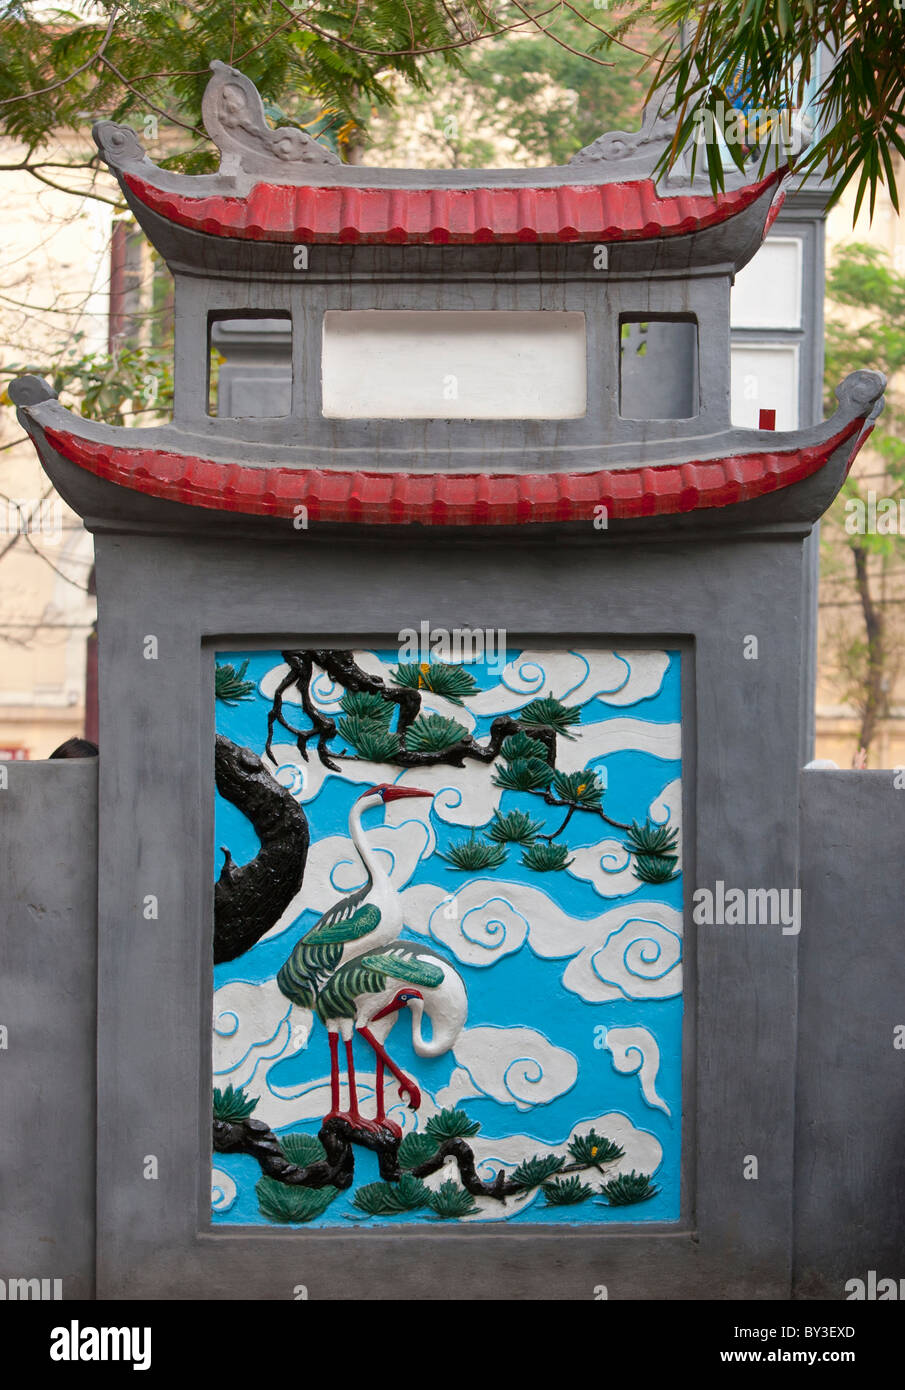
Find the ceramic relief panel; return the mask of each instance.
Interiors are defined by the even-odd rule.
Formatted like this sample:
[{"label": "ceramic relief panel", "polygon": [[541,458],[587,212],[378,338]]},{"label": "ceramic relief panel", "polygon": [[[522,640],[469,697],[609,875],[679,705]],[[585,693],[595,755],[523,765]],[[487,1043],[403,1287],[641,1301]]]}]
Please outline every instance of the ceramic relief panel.
[{"label": "ceramic relief panel", "polygon": [[436,1222],[593,1223],[675,1221],[679,1216],[682,1024],[681,734],[680,653],[654,650],[519,651],[476,660],[409,660],[397,650],[224,651],[216,653],[216,854],[213,1043],[214,1129],[213,1224],[338,1226]]}]

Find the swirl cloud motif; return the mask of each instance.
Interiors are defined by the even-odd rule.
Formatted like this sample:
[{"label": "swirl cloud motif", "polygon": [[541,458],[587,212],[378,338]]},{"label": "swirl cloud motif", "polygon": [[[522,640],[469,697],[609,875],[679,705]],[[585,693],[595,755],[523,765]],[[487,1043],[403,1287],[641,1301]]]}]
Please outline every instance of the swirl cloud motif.
[{"label": "swirl cloud motif", "polygon": [[660,1062],[659,1047],[653,1035],[644,1027],[607,1028],[605,1046],[611,1052],[614,1068],[622,1074],[638,1074],[644,1100],[649,1106],[663,1110],[668,1115],[672,1114],[669,1107],[657,1094],[655,1085]]},{"label": "swirl cloud motif", "polygon": [[[449,947],[463,963],[478,966],[490,965],[498,958],[518,950],[525,941],[529,925],[525,916],[504,896],[492,895],[474,902],[475,894],[464,891],[457,895],[446,896],[433,910],[428,919],[428,928],[434,939]],[[490,885],[473,884],[467,886],[486,894]]]},{"label": "swirl cloud motif", "polygon": [[571,850],[571,861],[566,871],[576,878],[589,881],[598,895],[605,897],[614,897],[631,894],[638,888],[638,881],[634,874],[631,854],[622,842],[614,839],[606,839],[595,845]]},{"label": "swirl cloud motif", "polygon": [[571,1089],[578,1077],[578,1063],[573,1054],[551,1043],[544,1035],[530,1028],[488,1026],[466,1029],[455,1043],[454,1054],[458,1065],[466,1071],[474,1086],[473,1094],[484,1094],[503,1104],[511,1104],[521,1111],[549,1102]]},{"label": "swirl cloud motif", "polygon": [[668,998],[681,992],[682,914],[677,909],[654,901],[614,907],[595,919],[573,918],[541,890],[513,881],[501,881],[490,888],[486,880],[471,880],[453,894],[429,883],[408,888],[402,895],[406,926],[444,944],[463,965],[486,966],[520,949],[527,941],[536,956],[555,959],[572,957],[562,978],[566,988],[594,1004],[617,999]]},{"label": "swirl cloud motif", "polygon": [[587,945],[568,965],[563,977],[564,986],[590,1002],[605,1002],[623,998],[637,1000],[671,997],[680,993],[682,986],[681,959],[681,913],[661,904],[647,903],[628,910],[628,918],[624,916],[625,909],[616,909],[623,923],[606,937],[603,945]]},{"label": "swirl cloud motif", "polygon": [[619,653],[606,651],[584,654],[575,652],[559,653],[551,660],[551,654],[525,650],[504,668],[499,683],[469,700],[469,707],[478,715],[495,715],[517,710],[539,695],[551,695],[565,702],[579,705],[595,697],[607,705],[629,705],[658,693],[669,664],[668,654],[662,651]]},{"label": "swirl cloud motif", "polygon": [[230,981],[215,991],[213,1002],[213,1062],[214,1084],[220,1086],[231,1084],[235,1087],[246,1085],[253,1076],[260,1061],[269,1060],[298,1051],[306,1045],[312,1024],[312,1012],[289,1003],[279,990],[274,978],[259,984],[242,981]]}]

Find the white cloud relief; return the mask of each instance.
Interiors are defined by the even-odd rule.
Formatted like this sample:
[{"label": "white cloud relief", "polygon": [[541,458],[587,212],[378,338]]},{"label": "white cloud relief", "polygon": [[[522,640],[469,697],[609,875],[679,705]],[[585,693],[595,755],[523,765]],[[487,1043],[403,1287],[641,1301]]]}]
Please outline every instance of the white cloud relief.
[{"label": "white cloud relief", "polygon": [[595,918],[581,919],[570,916],[541,890],[514,881],[472,880],[453,893],[430,884],[410,887],[402,893],[406,925],[419,935],[432,936],[465,965],[486,966],[520,949],[526,940],[535,955],[552,959],[572,957],[562,978],[565,987],[590,1002],[670,997],[681,992],[682,912],[664,904],[650,901],[615,907]]},{"label": "white cloud relief", "polygon": [[606,705],[628,705],[657,694],[669,664],[668,653],[661,651],[620,653],[605,651],[583,654],[572,652],[551,653],[525,650],[503,669],[499,682],[468,701],[469,708],[479,715],[493,715],[516,711],[537,697],[551,695],[569,705],[582,704],[595,697]]},{"label": "white cloud relief", "polygon": [[463,1030],[453,1047],[457,1067],[447,1087],[436,1094],[436,1103],[441,1106],[454,1106],[469,1096],[488,1096],[502,1104],[513,1105],[520,1110],[547,1103],[570,1090],[577,1080],[579,1064],[573,1054],[549,1041],[544,1035],[530,1028],[483,1026]]},{"label": "white cloud relief", "polygon": [[660,1063],[659,1047],[652,1033],[645,1027],[607,1028],[604,1046],[611,1052],[614,1067],[619,1073],[638,1076],[643,1098],[650,1107],[661,1109],[669,1116],[671,1112],[668,1104],[656,1093],[656,1081]]}]

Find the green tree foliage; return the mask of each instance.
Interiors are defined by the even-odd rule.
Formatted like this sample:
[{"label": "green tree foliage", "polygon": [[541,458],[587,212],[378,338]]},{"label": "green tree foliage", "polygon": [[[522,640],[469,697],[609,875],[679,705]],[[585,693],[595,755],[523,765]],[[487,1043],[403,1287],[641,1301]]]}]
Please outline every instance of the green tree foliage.
[{"label": "green tree foliage", "polygon": [[[52,9],[39,0],[0,0],[0,132],[20,140],[27,150],[24,163],[36,177],[53,184],[74,162],[43,157],[58,131],[84,131],[89,115],[133,123],[163,165],[194,173],[214,169],[216,156],[201,126],[201,103],[212,59],[228,60],[256,83],[274,124],[296,124],[346,154],[358,150],[371,113],[395,104],[401,88],[411,95],[442,86],[450,74],[481,93],[489,131],[497,103],[503,103],[513,134],[541,163],[574,152],[582,141],[599,133],[599,123],[628,109],[629,74],[626,65],[591,52],[601,43],[601,12],[584,5],[465,0],[383,0],[368,6],[349,0],[325,7],[273,0],[266,4],[219,0],[177,5],[156,0],[101,0],[77,10]],[[493,47],[486,64],[475,58],[473,71],[465,69],[464,57],[483,44]],[[75,162],[85,168],[97,167],[94,155]],[[487,151],[479,140],[474,150],[484,160]]]},{"label": "green tree foliage", "polygon": [[434,167],[487,167],[504,162],[531,165],[565,164],[576,152],[607,130],[638,127],[645,85],[638,71],[643,55],[614,43],[604,55],[595,56],[604,40],[598,27],[606,23],[607,11],[586,0],[577,6],[558,5],[540,21],[548,32],[533,28],[464,50],[461,71],[451,72],[448,65],[434,58],[423,68],[429,94],[397,81],[397,103],[383,110],[373,129],[378,149],[387,148],[394,162],[405,160],[404,131],[416,126],[421,160]]},{"label": "green tree foliage", "polygon": [[[726,0],[718,6],[695,0],[637,0],[609,10],[588,0],[494,0],[382,0],[370,6],[347,0],[323,8],[282,0],[261,4],[222,0],[176,5],[155,0],[99,0],[90,7],[53,10],[39,0],[0,0],[0,131],[25,143],[25,168],[51,183],[68,162],[41,157],[59,130],[83,130],[88,111],[153,129],[156,117],[178,141],[161,153],[171,166],[196,172],[213,167],[213,153],[201,129],[200,106],[211,59],[220,57],[240,67],[258,86],[274,122],[298,124],[343,151],[356,151],[371,115],[431,88],[437,163],[466,166],[493,162],[501,128],[527,162],[561,162],[608,126],[620,126],[638,109],[636,79],[642,72],[653,90],[674,89],[681,122],[672,158],[696,140],[695,110],[709,109],[718,129],[731,92],[749,94],[750,103],[769,110],[803,106],[816,86],[813,107],[822,135],[799,165],[806,170],[824,162],[837,193],[857,178],[858,203],[885,181],[895,202],[893,157],[905,154],[905,11],[888,0]],[[723,180],[723,162],[714,136],[706,149],[713,184]],[[817,74],[814,55],[823,47],[837,58]],[[749,152],[735,144],[729,150],[738,163]]]},{"label": "green tree foliage", "polygon": [[[764,111],[805,107],[812,88],[812,110],[820,135],[797,164],[801,173],[824,164],[836,198],[852,180],[857,180],[855,216],[868,189],[872,211],[878,186],[885,182],[894,205],[898,208],[893,165],[895,154],[905,157],[905,12],[889,0],[733,0],[704,4],[699,0],[652,0],[648,10],[659,37],[651,67],[654,89],[672,88],[681,120],[673,154],[692,148],[696,137],[695,110],[709,110],[717,128],[724,129],[723,113],[731,106],[730,93],[750,94],[747,100]],[[714,126],[705,152],[713,184],[721,185],[723,165]],[[822,44],[836,60],[817,71],[816,58]],[[728,146],[735,163],[741,163],[746,152],[738,143]],[[771,159],[771,145],[764,145],[763,165]]]},{"label": "green tree foliage", "polygon": [[416,86],[423,86],[418,53],[439,52],[444,63],[459,65],[458,48],[451,47],[450,20],[437,0],[389,0],[364,7],[348,0],[323,8],[273,1],[267,4],[217,0],[188,4],[147,3],[143,0],[101,0],[81,14],[23,0],[0,0],[0,95],[3,131],[22,140],[31,151],[45,148],[55,130],[83,130],[87,112],[154,128],[154,116],[179,138],[180,149],[162,162],[194,173],[214,167],[214,155],[201,125],[201,102],[213,58],[230,61],[257,84],[273,121],[308,126],[330,117],[329,129],[341,145],[352,139],[362,98],[377,104],[393,99],[386,78],[396,72]]},{"label": "green tree foliage", "polygon": [[[839,694],[859,712],[859,747],[869,751],[880,721],[887,716],[900,667],[902,587],[896,580],[905,564],[905,543],[891,504],[878,509],[877,499],[896,505],[905,497],[905,408],[893,384],[887,391],[886,408],[871,436],[867,467],[848,478],[822,529],[826,630],[830,636]],[[826,333],[827,411],[833,410],[832,387],[850,371],[866,368],[883,370],[891,380],[905,368],[905,276],[892,268],[882,253],[869,246],[854,243],[840,254],[826,281],[830,307]],[[861,618],[855,632],[842,613],[854,609]],[[844,310],[843,316],[831,312],[834,305]],[[880,470],[871,461],[878,455]],[[870,492],[875,504],[871,515]]]}]

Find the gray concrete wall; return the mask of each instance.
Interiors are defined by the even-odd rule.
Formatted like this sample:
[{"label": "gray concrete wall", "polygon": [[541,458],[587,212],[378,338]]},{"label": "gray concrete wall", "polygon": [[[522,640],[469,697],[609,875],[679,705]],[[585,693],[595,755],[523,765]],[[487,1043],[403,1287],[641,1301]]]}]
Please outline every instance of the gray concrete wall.
[{"label": "gray concrete wall", "polygon": [[97,759],[6,763],[7,787],[0,790],[0,856],[3,910],[0,919],[0,1025],[7,1029],[6,1049],[0,1052],[0,1212],[0,1279],[32,1278],[61,1279],[64,1300],[94,1296],[95,1208],[97,885]]},{"label": "gray concrete wall", "polygon": [[902,1179],[905,1144],[905,1052],[894,1047],[894,1028],[905,1026],[905,912],[901,876],[905,839],[905,788],[896,788],[893,772],[803,772],[801,781],[802,901],[803,922],[799,949],[800,968],[795,1208],[795,1292],[804,1298],[845,1298],[845,1283],[875,1270],[878,1277],[905,1278],[905,1184]]},{"label": "gray concrete wall", "polygon": [[[427,1226],[398,1235],[379,1230],[281,1232],[211,1228],[209,1212],[213,713],[213,647],[294,646],[388,645],[401,627],[429,618],[433,626],[504,627],[513,644],[609,645],[626,639],[683,649],[687,677],[683,749],[687,884],[794,884],[798,859],[798,630],[789,599],[801,590],[801,545],[794,537],[736,538],[731,544],[559,547],[536,542],[507,550],[478,544],[444,553],[433,538],[394,549],[373,541],[340,547],[301,533],[293,543],[247,543],[238,549],[213,538],[97,535],[102,736],[100,870],[98,1293],[104,1297],[281,1299],[303,1281],[312,1300],[403,1298],[585,1299],[604,1283],[611,1299],[789,1297],[791,1274],[796,938],[759,927],[690,930],[687,942],[683,1220],[672,1228],[580,1231],[477,1228],[458,1233]],[[746,1182],[742,1158],[756,1152],[771,1181]],[[760,634],[760,659],[744,659],[746,634]],[[143,920],[142,899],[159,895],[159,919]],[[142,1176],[147,1154],[160,1160],[156,1181]],[[149,633],[158,638],[156,660],[142,656]]]},{"label": "gray concrete wall", "polygon": [[[892,773],[812,772],[801,774],[801,876],[803,923],[798,945],[798,1016],[791,1293],[805,1299],[843,1299],[848,1280],[903,1276],[905,1193],[901,1182],[905,1115],[904,1053],[894,1046],[896,1027],[905,1024],[905,919],[898,870],[905,838],[905,789],[896,789]],[[91,761],[7,764],[8,787],[0,792],[0,852],[4,890],[0,1024],[8,1030],[7,1047],[0,1054],[4,1124],[0,1128],[0,1279],[62,1279],[64,1299],[93,1297],[95,1256],[97,765]],[[756,1076],[765,1091],[787,1091],[795,1048],[776,1034],[779,1007],[794,1012],[794,999],[764,959],[751,1003],[776,1015],[749,1067],[737,1048],[710,1060],[703,1086],[697,1078],[699,1140],[722,1130],[732,1151],[754,1120],[749,1090]],[[585,1237],[570,1245],[580,1256],[563,1289],[547,1290],[545,1297],[586,1297],[590,1276],[632,1284],[634,1296],[656,1296],[672,1284],[673,1297],[720,1298],[744,1285],[744,1273],[736,1269],[727,1289],[725,1255],[699,1270],[661,1249],[670,1275],[654,1277],[648,1240],[635,1234],[604,1238],[593,1254]],[[275,1247],[243,1235],[242,1291],[236,1282],[229,1236],[212,1265],[192,1250],[189,1226],[149,1244],[157,1276],[135,1282],[150,1297],[199,1297],[225,1291],[243,1297],[285,1297],[263,1271],[273,1268]],[[789,1152],[782,1143],[755,1183],[741,1183],[734,1151],[718,1172],[699,1172],[699,1183],[723,1189],[716,1206],[737,1220],[757,1196],[782,1203]],[[139,1192],[169,1188],[178,1171],[184,1201],[206,1167],[206,1127],[201,1123],[199,1151],[157,1183],[140,1184],[141,1143],[132,1129],[106,1133],[105,1151],[129,1151],[131,1221]],[[351,1242],[329,1233],[303,1261],[306,1279],[333,1298],[331,1245],[341,1256]],[[107,970],[108,1003],[113,1013],[124,981],[148,997],[148,972],[137,967],[135,940],[122,957],[119,988]],[[366,1298],[387,1284],[386,1270],[365,1259],[357,1285]],[[188,1244],[195,1286],[173,1288],[167,1272]],[[484,1294],[507,1298],[532,1281],[529,1262]],[[482,1241],[468,1241],[473,1274],[495,1267]],[[104,1165],[101,1199],[111,1222],[110,1194],[122,1181]],[[729,951],[724,967],[753,965],[748,953],[762,928],[754,928],[745,952]],[[198,1086],[195,1058],[177,1071],[183,1090]],[[103,1297],[136,1294],[139,1287],[119,1287],[108,1268]],[[183,1032],[203,1031],[205,1021],[187,1009]],[[107,1224],[108,1261],[122,1238]],[[148,1077],[145,1068],[126,1089],[135,1098]],[[389,1262],[405,1284],[407,1261]],[[703,795],[720,801],[719,786],[707,785]],[[730,1134],[724,1123],[731,1108],[737,1121]]]}]

